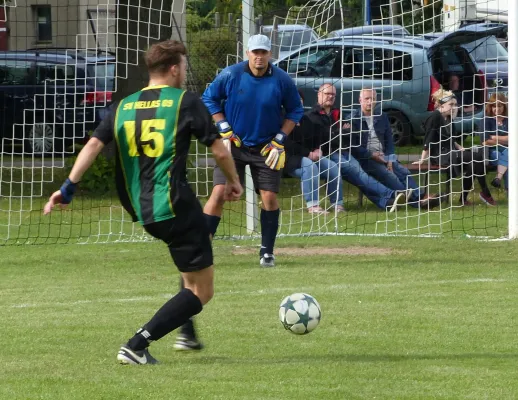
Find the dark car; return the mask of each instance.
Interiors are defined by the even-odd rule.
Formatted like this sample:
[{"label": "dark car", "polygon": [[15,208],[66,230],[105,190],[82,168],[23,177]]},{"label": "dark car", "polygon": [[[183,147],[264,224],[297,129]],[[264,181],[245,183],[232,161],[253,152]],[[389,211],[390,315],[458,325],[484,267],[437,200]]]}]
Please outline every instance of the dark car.
[{"label": "dark car", "polygon": [[0,51],[0,125],[3,145],[9,142],[16,148],[22,147],[24,153],[47,154],[61,152],[70,144],[84,141],[88,133],[98,125],[111,101],[111,96],[115,89],[115,57],[110,54],[99,54],[63,49],[31,49],[23,51]]}]

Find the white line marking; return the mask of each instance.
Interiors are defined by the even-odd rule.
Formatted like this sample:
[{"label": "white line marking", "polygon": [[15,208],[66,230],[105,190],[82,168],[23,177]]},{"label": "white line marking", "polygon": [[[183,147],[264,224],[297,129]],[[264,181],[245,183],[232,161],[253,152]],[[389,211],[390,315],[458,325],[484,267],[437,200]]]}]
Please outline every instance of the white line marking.
[{"label": "white line marking", "polygon": [[[254,291],[249,291],[233,290],[218,292],[216,290],[216,297],[220,296],[239,295],[254,295],[258,296],[281,293],[310,292],[317,290],[324,289],[328,291],[342,291],[348,289],[364,290],[397,287],[409,287],[435,285],[484,283],[494,283],[507,282],[503,279],[483,278],[472,278],[474,279],[454,280],[420,281],[403,283],[399,282],[388,283],[344,284],[333,285],[327,286],[323,285],[310,287],[289,287],[262,289]],[[145,296],[129,298],[109,299],[108,298],[91,300],[79,300],[71,302],[26,303],[10,305],[0,306],[0,308],[10,308],[14,309],[21,308],[30,308],[64,306],[66,307],[87,304],[98,304],[155,301],[159,299],[170,299],[174,294],[161,294],[156,296]]]}]

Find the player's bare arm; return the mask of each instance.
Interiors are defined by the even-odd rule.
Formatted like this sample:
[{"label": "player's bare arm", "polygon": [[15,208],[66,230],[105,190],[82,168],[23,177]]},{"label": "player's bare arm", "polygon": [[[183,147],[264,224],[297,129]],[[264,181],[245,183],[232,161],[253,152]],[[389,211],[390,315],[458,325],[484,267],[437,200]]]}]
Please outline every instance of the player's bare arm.
[{"label": "player's bare arm", "polygon": [[53,193],[44,207],[44,215],[49,214],[55,205],[60,204],[64,207],[69,204],[74,193],[77,183],[79,183],[85,172],[88,170],[104,147],[104,143],[96,138],[91,138],[79,154],[67,180],[59,190]]},{"label": "player's bare arm", "polygon": [[290,135],[290,134],[293,130],[295,128],[296,124],[294,121],[287,119],[286,118],[283,122],[281,129],[281,131],[285,133],[286,135]]}]

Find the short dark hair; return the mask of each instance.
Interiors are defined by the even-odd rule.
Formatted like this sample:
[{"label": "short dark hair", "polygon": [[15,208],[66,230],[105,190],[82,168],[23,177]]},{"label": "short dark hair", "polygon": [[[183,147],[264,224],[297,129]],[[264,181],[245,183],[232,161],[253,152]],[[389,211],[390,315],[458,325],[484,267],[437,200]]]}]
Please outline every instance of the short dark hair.
[{"label": "short dark hair", "polygon": [[167,40],[162,42],[154,44],[149,48],[145,55],[145,61],[150,74],[167,72],[172,66],[180,64],[183,55],[186,56],[187,52],[185,47],[181,42],[174,40]]}]

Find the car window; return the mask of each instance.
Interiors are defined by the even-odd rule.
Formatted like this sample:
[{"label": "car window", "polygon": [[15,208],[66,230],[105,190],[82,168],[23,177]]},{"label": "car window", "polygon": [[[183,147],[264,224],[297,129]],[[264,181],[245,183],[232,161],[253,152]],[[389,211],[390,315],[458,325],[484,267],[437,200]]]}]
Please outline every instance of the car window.
[{"label": "car window", "polygon": [[300,47],[311,42],[311,41],[316,40],[316,38],[311,30],[305,30],[303,31],[282,31],[278,32],[279,38],[280,47],[280,51],[289,51]]},{"label": "car window", "polygon": [[441,46],[440,49],[433,54],[432,62],[434,74],[438,76],[443,75],[446,73],[452,73],[461,76],[465,75],[465,73],[470,71],[465,71],[466,67],[470,61],[465,49],[459,47]]},{"label": "car window", "polygon": [[95,84],[95,91],[104,91],[111,92],[115,91],[115,63],[107,62],[108,63],[89,64],[87,68],[87,72],[88,78],[93,80],[92,84]]},{"label": "car window", "polygon": [[335,47],[312,47],[301,52],[292,57],[288,62],[287,73],[296,73],[302,76],[328,77],[332,76],[333,65],[335,64],[335,59],[340,56],[340,50]]},{"label": "car window", "polygon": [[28,61],[22,60],[0,60],[0,85],[24,85],[29,83],[28,80],[29,76],[31,76],[31,67],[32,63]]},{"label": "car window", "polygon": [[345,60],[343,68],[343,76],[351,78],[361,78],[391,80],[412,80],[412,60],[410,54],[395,50],[375,48],[363,48],[355,48],[345,56]]},{"label": "car window", "polygon": [[507,61],[508,59],[508,53],[504,46],[499,42],[497,38],[493,36],[490,36],[485,38],[477,40],[473,42],[463,45],[463,47],[467,49],[470,54],[476,62],[494,61],[498,60]]},{"label": "car window", "polygon": [[75,71],[75,66],[71,65],[47,63],[43,62],[37,62],[37,84],[43,84],[47,81],[56,81],[56,84],[61,85],[74,85],[76,76]]}]

